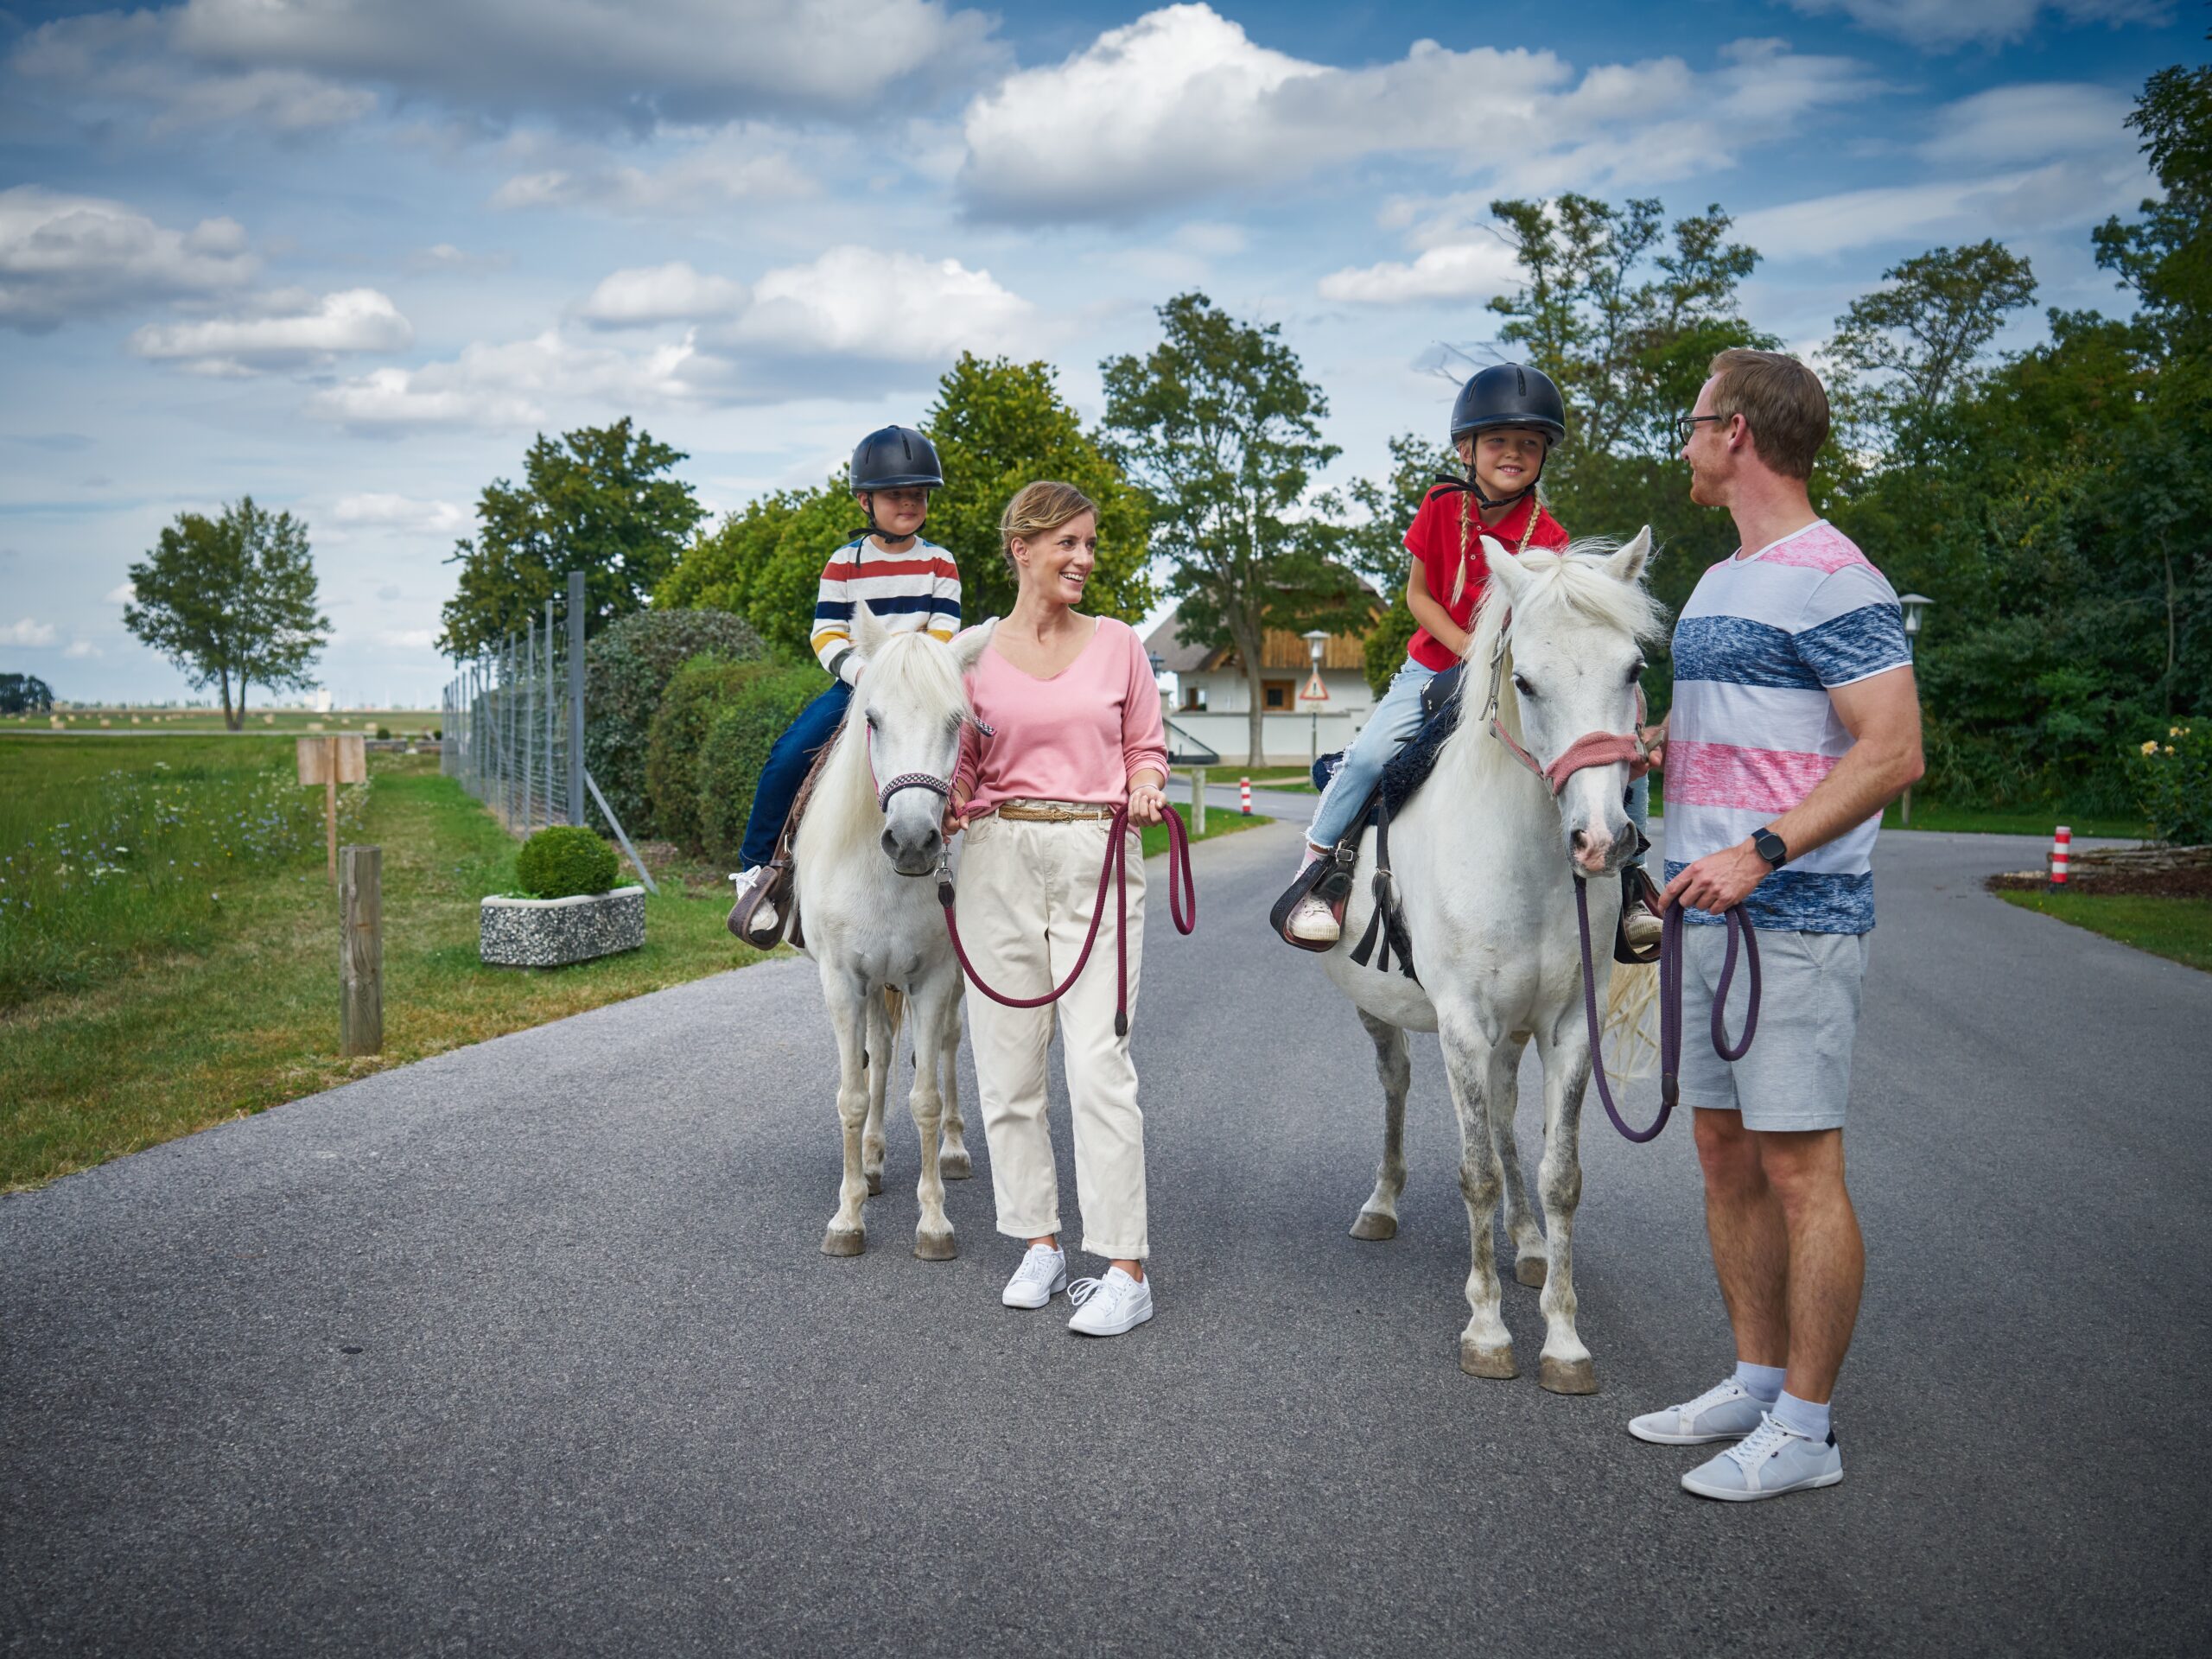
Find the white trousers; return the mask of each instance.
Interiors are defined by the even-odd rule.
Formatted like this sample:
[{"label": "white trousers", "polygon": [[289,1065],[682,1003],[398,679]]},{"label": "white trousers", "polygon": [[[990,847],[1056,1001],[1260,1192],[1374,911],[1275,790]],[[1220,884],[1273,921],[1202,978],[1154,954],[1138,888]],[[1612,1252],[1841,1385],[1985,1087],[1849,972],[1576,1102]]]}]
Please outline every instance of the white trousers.
[{"label": "white trousers", "polygon": [[[1104,900],[1109,910],[1083,974],[1058,1003],[1027,1010],[1004,1007],[970,987],[966,1005],[1001,1234],[1024,1239],[1061,1233],[1058,1180],[1046,1114],[1047,1056],[1057,1014],[1071,1108],[1077,1193],[1086,1252],[1110,1259],[1145,1259],[1148,1254],[1143,1121],[1128,1038],[1115,1034],[1117,985],[1110,878]],[[1047,823],[1003,820],[993,814],[968,827],[957,884],[957,918],[968,957],[985,981],[1007,995],[1028,997],[1047,994],[1074,969],[1089,928],[1109,831],[1105,821]],[[1140,836],[1130,829],[1126,911],[1128,1009],[1134,1021],[1141,957],[1144,880]]]}]

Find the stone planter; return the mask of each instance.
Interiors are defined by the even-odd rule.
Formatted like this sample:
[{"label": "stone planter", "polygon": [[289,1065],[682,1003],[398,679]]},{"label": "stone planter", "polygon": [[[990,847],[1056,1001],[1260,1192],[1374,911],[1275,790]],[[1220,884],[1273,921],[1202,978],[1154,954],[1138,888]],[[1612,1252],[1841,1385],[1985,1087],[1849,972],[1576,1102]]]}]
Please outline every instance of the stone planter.
[{"label": "stone planter", "polygon": [[645,896],[642,887],[629,885],[604,893],[551,899],[486,897],[481,901],[480,915],[480,952],[486,964],[535,967],[563,965],[640,947],[645,944]]}]

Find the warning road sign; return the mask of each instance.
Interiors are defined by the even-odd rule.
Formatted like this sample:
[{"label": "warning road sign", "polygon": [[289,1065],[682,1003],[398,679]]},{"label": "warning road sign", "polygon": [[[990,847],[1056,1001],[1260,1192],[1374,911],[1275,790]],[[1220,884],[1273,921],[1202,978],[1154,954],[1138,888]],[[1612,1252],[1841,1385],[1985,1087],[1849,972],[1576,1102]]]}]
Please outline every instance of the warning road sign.
[{"label": "warning road sign", "polygon": [[1329,700],[1329,695],[1319,672],[1317,669],[1310,674],[1309,678],[1299,695],[1300,701],[1318,702]]}]

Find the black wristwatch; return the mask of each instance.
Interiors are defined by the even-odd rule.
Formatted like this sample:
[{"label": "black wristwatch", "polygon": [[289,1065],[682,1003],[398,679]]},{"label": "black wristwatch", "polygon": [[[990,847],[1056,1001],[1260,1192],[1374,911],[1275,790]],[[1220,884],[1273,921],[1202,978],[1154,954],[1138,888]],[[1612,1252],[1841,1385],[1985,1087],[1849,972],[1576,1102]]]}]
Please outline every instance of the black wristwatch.
[{"label": "black wristwatch", "polygon": [[1789,855],[1785,842],[1769,827],[1763,827],[1753,832],[1751,838],[1756,851],[1774,869],[1777,870],[1788,861]]}]

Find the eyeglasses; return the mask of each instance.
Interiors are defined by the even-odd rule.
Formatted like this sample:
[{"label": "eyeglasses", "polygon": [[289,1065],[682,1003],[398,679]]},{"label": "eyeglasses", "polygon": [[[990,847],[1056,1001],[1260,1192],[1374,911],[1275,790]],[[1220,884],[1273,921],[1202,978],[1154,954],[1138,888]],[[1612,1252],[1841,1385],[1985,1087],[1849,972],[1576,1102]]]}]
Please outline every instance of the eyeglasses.
[{"label": "eyeglasses", "polygon": [[1723,422],[1732,417],[1721,415],[1709,414],[1675,416],[1675,426],[1680,442],[1686,445],[1694,437],[1696,425],[1707,422]]}]

